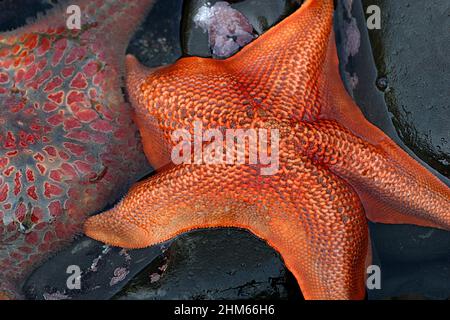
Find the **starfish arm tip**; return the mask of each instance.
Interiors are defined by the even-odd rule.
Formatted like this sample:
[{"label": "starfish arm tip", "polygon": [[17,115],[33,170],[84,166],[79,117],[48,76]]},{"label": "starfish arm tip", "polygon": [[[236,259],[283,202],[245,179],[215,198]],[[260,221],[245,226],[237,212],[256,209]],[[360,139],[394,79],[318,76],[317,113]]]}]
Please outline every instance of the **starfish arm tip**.
[{"label": "starfish arm tip", "polygon": [[84,225],[84,233],[89,237],[95,240],[106,243],[108,245],[132,249],[141,248],[148,246],[148,233],[142,228],[135,224],[119,218],[115,216],[112,212],[108,211],[107,212],[88,218]]}]

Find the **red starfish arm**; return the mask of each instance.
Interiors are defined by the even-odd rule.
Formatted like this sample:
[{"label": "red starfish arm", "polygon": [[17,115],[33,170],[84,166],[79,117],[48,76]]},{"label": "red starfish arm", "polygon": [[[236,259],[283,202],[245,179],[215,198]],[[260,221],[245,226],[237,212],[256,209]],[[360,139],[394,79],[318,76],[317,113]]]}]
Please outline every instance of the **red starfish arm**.
[{"label": "red starfish arm", "polygon": [[354,135],[349,131],[334,121],[322,120],[312,124],[302,124],[299,137],[303,149],[317,162],[329,166],[331,170],[346,180],[354,187],[361,197],[369,219],[376,222],[389,223],[404,223],[441,228],[450,230],[450,189],[397,146],[386,136],[375,145],[369,143]]}]

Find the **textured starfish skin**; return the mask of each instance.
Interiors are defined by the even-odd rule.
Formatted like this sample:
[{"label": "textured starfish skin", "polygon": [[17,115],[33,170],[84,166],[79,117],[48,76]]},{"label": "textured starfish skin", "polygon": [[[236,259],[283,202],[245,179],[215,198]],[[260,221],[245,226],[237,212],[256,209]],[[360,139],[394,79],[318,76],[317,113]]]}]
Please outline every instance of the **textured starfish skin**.
[{"label": "textured starfish skin", "polygon": [[[69,241],[75,233],[82,229],[82,224],[87,215],[99,210],[115,199],[126,185],[137,180],[148,168],[136,127],[132,122],[131,109],[125,102],[121,92],[125,53],[128,41],[152,4],[153,0],[113,1],[87,1],[62,4],[34,23],[23,28],[0,35],[0,283],[0,297],[19,297],[20,282],[37,263]],[[66,28],[66,7],[70,4],[78,4],[82,14],[82,30],[70,30]]]},{"label": "textured starfish skin", "polygon": [[[192,229],[212,227],[238,227],[247,229],[266,241],[281,254],[287,266],[295,276],[306,299],[362,299],[365,294],[365,266],[371,260],[367,220],[388,223],[410,223],[450,230],[450,191],[446,186],[398,147],[383,133],[367,121],[344,89],[338,73],[338,62],[332,26],[333,0],[308,0],[299,10],[232,57],[224,61],[196,58],[183,58],[173,65],[155,70],[144,69],[133,57],[127,57],[128,87],[136,113],[136,120],[144,142],[144,150],[151,164],[160,169],[157,175],[132,187],[127,196],[113,209],[88,219],[84,227],[88,236],[112,245],[130,248],[142,248],[170,238]],[[204,128],[276,128],[280,130],[280,170],[274,176],[262,176],[260,165],[212,165],[198,164],[170,165],[170,151],[175,144],[170,137],[175,129],[185,128],[192,131],[194,120],[201,120]]]}]

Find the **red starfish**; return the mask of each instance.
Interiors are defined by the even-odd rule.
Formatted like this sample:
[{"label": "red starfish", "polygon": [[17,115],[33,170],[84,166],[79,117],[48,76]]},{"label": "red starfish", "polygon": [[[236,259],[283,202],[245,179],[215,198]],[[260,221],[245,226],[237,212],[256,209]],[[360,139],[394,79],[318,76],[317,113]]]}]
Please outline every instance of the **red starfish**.
[{"label": "red starfish", "polygon": [[84,218],[89,214],[101,209],[115,198],[124,186],[141,176],[146,167],[136,128],[131,121],[131,112],[121,93],[121,76],[126,47],[132,34],[146,14],[154,0],[110,1],[85,1],[78,2],[82,15],[82,30],[69,30],[66,26],[66,6],[61,5],[33,24],[11,32],[0,34],[0,270],[0,296],[14,297],[19,293],[15,288],[32,267],[47,255],[71,239],[75,232],[79,231]]},{"label": "red starfish", "polygon": [[[128,57],[128,87],[136,110],[138,126],[144,141],[144,150],[151,164],[162,169],[157,175],[133,187],[123,201],[110,211],[88,219],[84,227],[87,235],[112,245],[130,248],[146,247],[192,229],[212,227],[241,227],[249,230],[280,252],[287,266],[293,272],[306,299],[362,299],[365,294],[365,265],[370,261],[369,238],[366,217],[375,222],[392,223],[408,223],[450,229],[450,190],[396,145],[382,132],[368,122],[346,92],[339,77],[335,41],[332,30],[333,0],[307,0],[299,10],[231,58],[222,61],[198,58],[183,58],[173,65],[155,70],[147,70],[139,66],[134,58]],[[181,164],[167,168],[160,168],[170,162],[171,149],[178,145],[170,138],[175,129],[188,129],[192,133],[195,120],[202,122],[204,128],[253,128],[278,129],[280,133],[279,171],[274,175],[261,175],[262,164]]]}]

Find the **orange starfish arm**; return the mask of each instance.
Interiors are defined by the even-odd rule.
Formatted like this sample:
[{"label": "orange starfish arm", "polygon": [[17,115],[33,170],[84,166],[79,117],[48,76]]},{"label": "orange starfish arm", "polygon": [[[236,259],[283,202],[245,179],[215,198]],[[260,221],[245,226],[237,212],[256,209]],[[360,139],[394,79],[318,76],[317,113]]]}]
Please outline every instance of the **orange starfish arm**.
[{"label": "orange starfish arm", "polygon": [[446,186],[386,137],[375,146],[354,135],[335,121],[321,120],[314,123],[301,123],[298,135],[303,152],[310,155],[316,162],[326,166],[348,182],[355,188],[363,202],[368,218],[374,222],[391,223],[407,223],[450,230],[450,189]]},{"label": "orange starfish arm", "polygon": [[[129,248],[140,248],[164,241],[192,229],[216,227],[236,227],[248,229],[280,252],[287,266],[296,277],[307,299],[328,299],[363,298],[365,293],[364,284],[364,266],[367,254],[367,226],[363,210],[357,196],[343,181],[326,171],[314,168],[306,162],[299,167],[293,164],[292,169],[275,178],[260,179],[257,184],[258,171],[252,167],[234,166],[210,166],[184,165],[167,170],[133,187],[123,201],[110,211],[90,218],[85,225],[85,231],[88,236],[111,245]],[[311,169],[309,174],[299,174],[304,166]],[[322,241],[320,237],[326,237],[328,241]],[[279,180],[287,182],[279,185]],[[293,190],[296,196],[291,196]]]},{"label": "orange starfish arm", "polygon": [[[240,171],[235,168],[227,168],[220,166],[183,165],[168,169],[132,187],[127,196],[116,207],[109,211],[92,217],[85,223],[85,233],[91,237],[112,245],[130,248],[141,248],[167,240],[183,232],[200,227],[235,226],[245,227],[249,224],[244,221],[244,217],[249,208],[245,207],[242,186],[232,182],[234,176],[238,175]],[[256,194],[247,194],[246,198],[256,197]],[[219,172],[220,179],[216,177]]]}]

